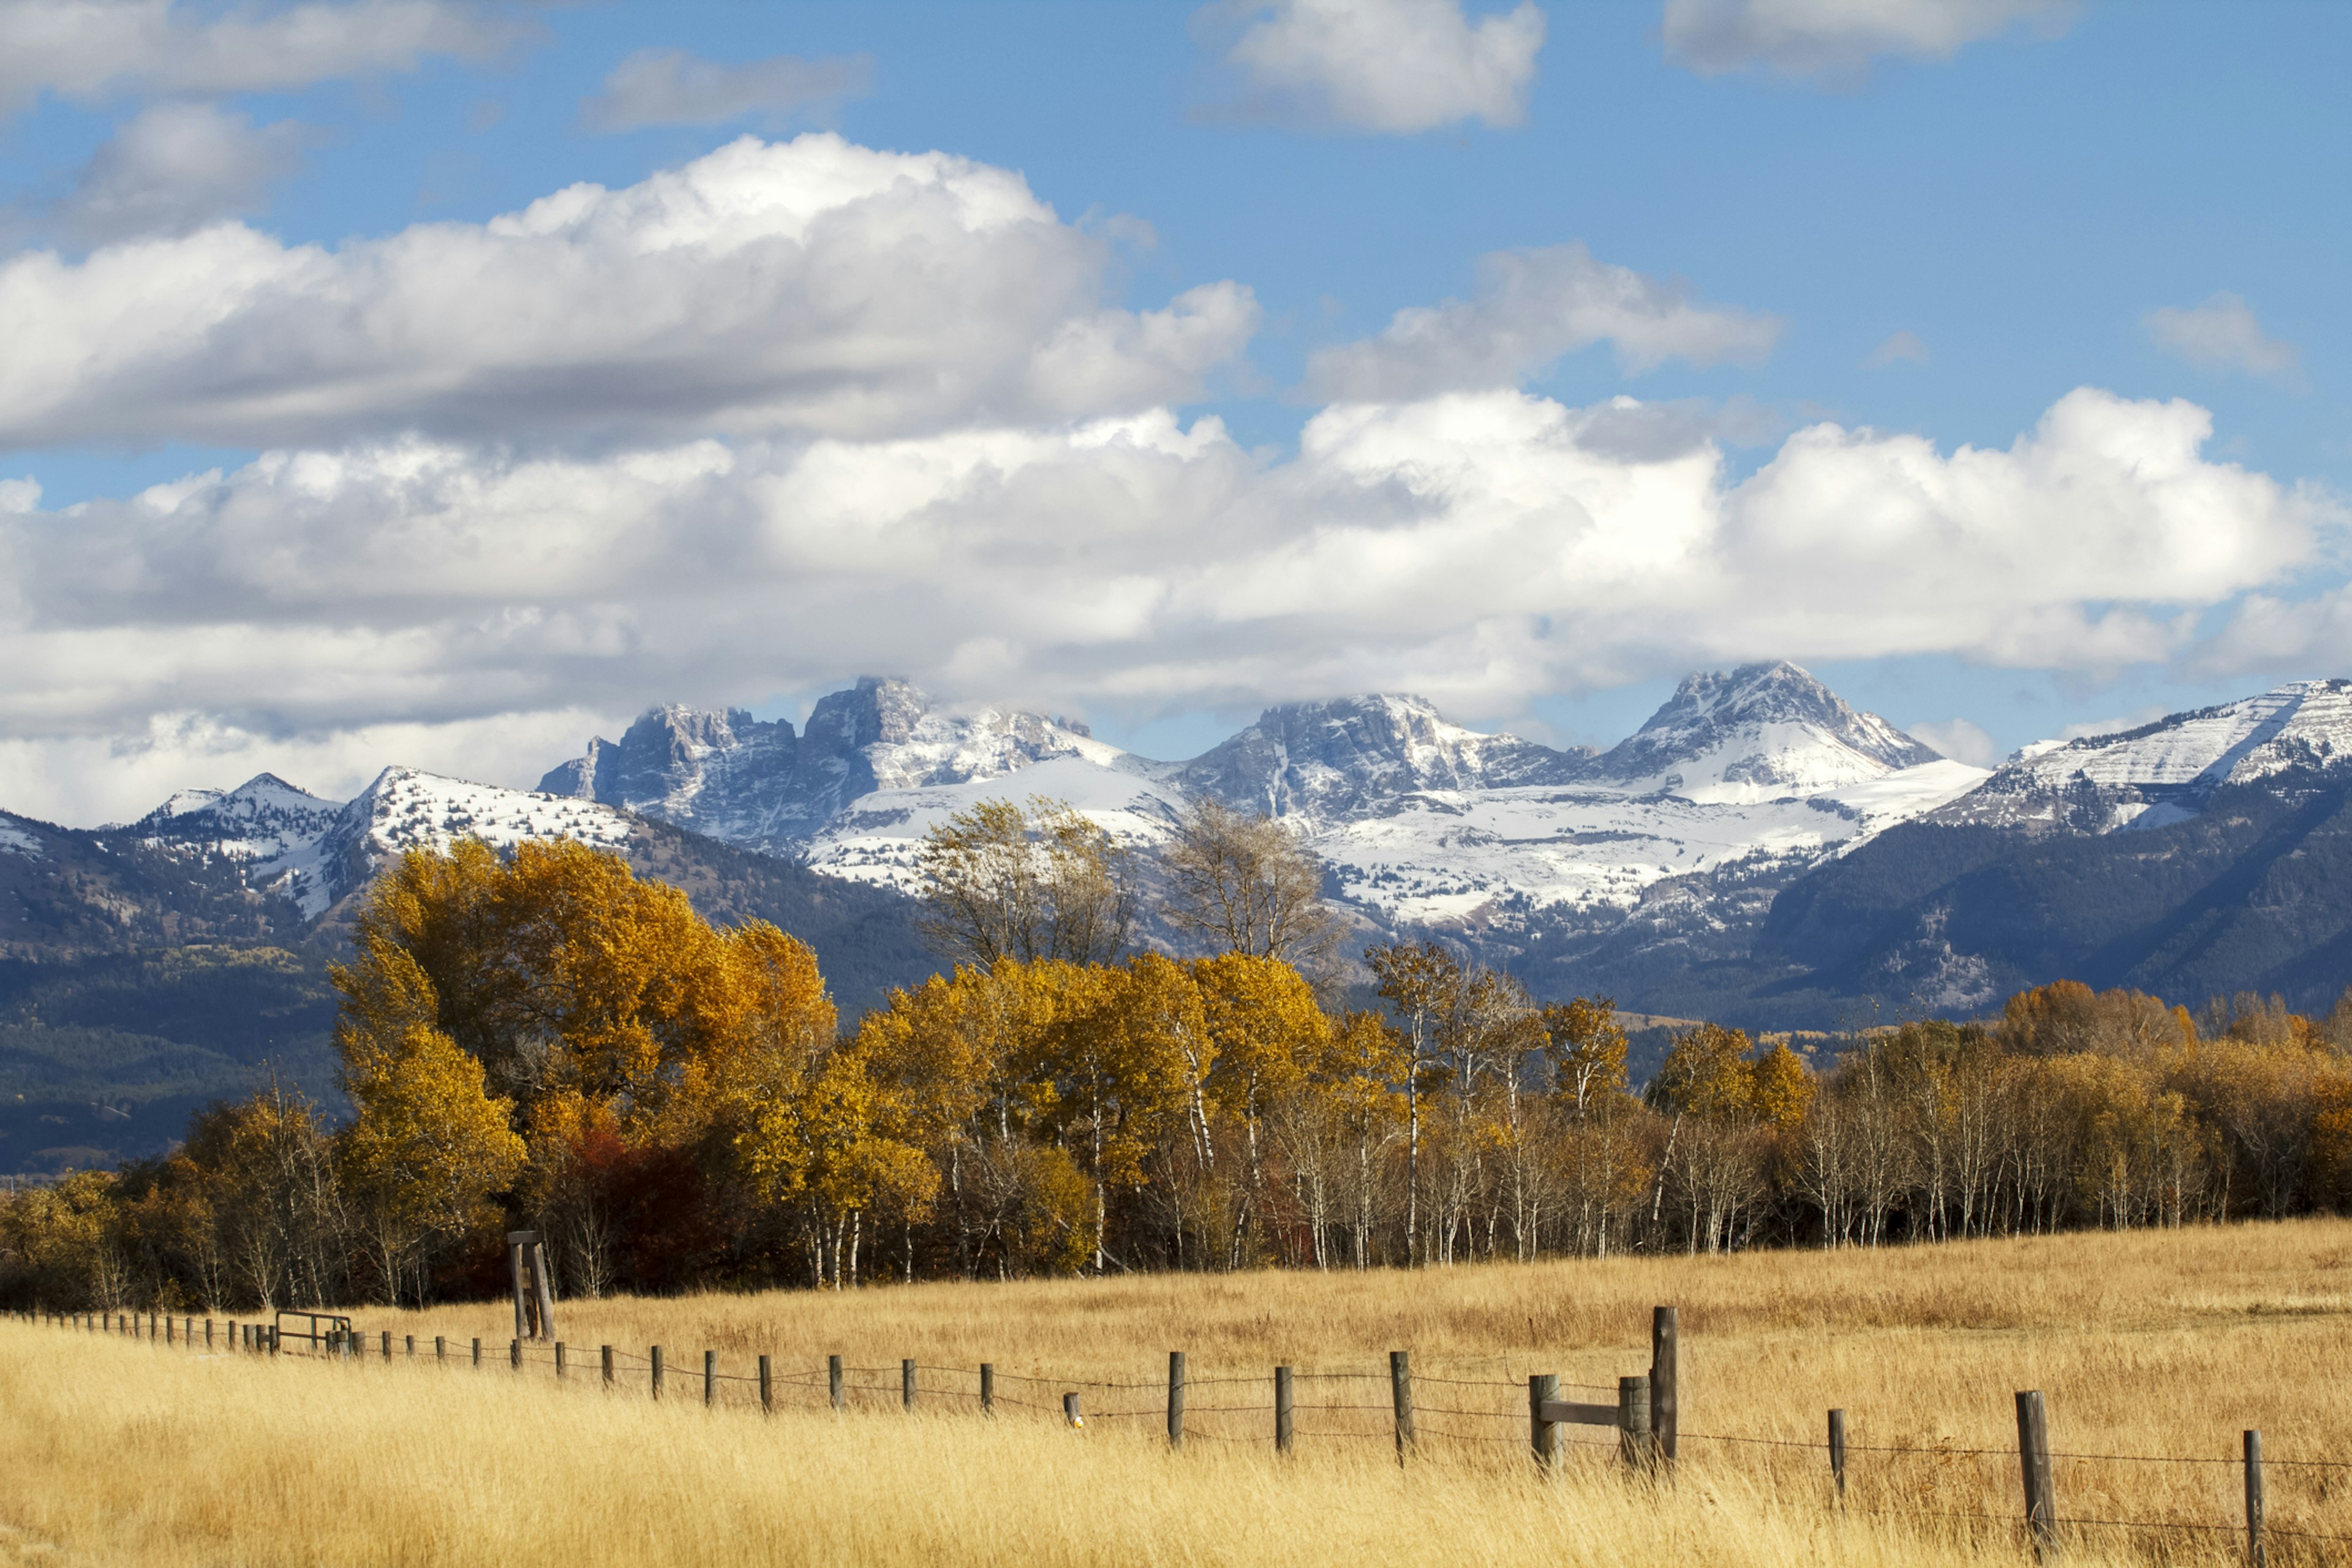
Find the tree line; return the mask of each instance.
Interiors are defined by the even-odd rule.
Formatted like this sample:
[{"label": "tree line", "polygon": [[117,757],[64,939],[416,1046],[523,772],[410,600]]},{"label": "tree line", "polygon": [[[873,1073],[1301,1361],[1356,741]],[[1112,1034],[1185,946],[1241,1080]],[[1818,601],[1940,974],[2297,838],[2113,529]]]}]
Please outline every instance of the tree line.
[{"label": "tree line", "polygon": [[[0,1299],[17,1306],[230,1310],[492,1294],[506,1227],[539,1228],[565,1293],[1265,1267],[1355,1268],[1634,1251],[1866,1246],[2087,1227],[2158,1226],[2342,1208],[2352,1197],[2352,999],[2321,1020],[2246,995],[2191,1013],[2142,994],[2063,982],[2013,996],[1998,1020],[1919,1021],[1835,1037],[1760,1037],[1707,1022],[1681,1030],[1648,1083],[1629,1082],[1626,1033],[1606,998],[1538,1005],[1517,981],[1429,940],[1373,943],[1351,982],[1315,864],[1279,823],[1196,802],[1151,868],[1061,802],[990,802],[934,829],[922,850],[929,935],[956,964],[844,1028],[808,947],[767,923],[715,929],[675,889],[635,878],[620,858],[567,842],[408,851],[381,875],[354,918],[335,1040],[353,1114],[338,1125],[300,1095],[277,1087],[201,1111],[172,1155],[0,1194]],[[1145,907],[1192,957],[1136,944]]]}]

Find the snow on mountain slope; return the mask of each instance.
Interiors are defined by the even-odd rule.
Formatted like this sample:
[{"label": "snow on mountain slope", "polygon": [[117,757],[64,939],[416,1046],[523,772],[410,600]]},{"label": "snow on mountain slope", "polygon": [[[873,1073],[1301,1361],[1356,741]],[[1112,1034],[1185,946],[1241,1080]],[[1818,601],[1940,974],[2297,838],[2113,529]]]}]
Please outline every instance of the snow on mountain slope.
[{"label": "snow on mountain slope", "polygon": [[1374,808],[1413,790],[1476,789],[1570,782],[1578,777],[1595,754],[1588,748],[1563,753],[1510,734],[1487,734],[1449,722],[1423,697],[1369,694],[1322,702],[1289,704],[1268,709],[1252,724],[1195,760],[1173,769],[1173,780],[1185,793],[1210,793],[1239,807],[1321,823]]},{"label": "snow on mountain slope", "polygon": [[1404,798],[1391,812],[1338,824],[1314,837],[1344,897],[1406,924],[1442,924],[1475,921],[1507,904],[1524,912],[1560,907],[1580,914],[1633,908],[1657,881],[1746,862],[1759,869],[1804,868],[1965,793],[1988,776],[1982,770],[1941,759],[1807,796],[1731,803],[1582,786],[1424,792]]},{"label": "snow on mountain slope", "polygon": [[364,792],[339,810],[322,832],[263,859],[255,867],[255,879],[289,895],[307,916],[315,918],[366,882],[383,859],[415,845],[445,851],[459,837],[476,837],[504,849],[528,839],[572,838],[605,849],[623,847],[633,828],[624,815],[593,802],[512,790],[398,767],[387,768]]},{"label": "snow on mountain slope", "polygon": [[1937,822],[2009,826],[2062,827],[2095,835],[2126,827],[2150,828],[2199,815],[2213,791],[2225,784],[2244,784],[2295,769],[2326,769],[2352,762],[2352,679],[2294,682],[2233,702],[2168,717],[2130,731],[2028,747],[1995,771],[1979,790],[1935,812]]},{"label": "snow on mountain slope", "polygon": [[740,709],[718,712],[672,705],[647,710],[615,743],[593,738],[584,755],[552,769],[539,784],[544,793],[597,801],[772,854],[813,836],[844,808],[872,794],[995,778],[1055,757],[1076,757],[1107,768],[1127,767],[1126,752],[1092,739],[1085,726],[1007,709],[985,708],[961,712],[936,711],[926,695],[905,681],[869,678],[819,700],[801,734],[787,721],[760,721]]},{"label": "snow on mountain slope", "polygon": [[1040,795],[1070,802],[1126,845],[1147,849],[1163,842],[1185,799],[1181,789],[1139,773],[1108,766],[1085,757],[1068,756],[1031,763],[1010,781],[999,776],[868,794],[830,822],[808,843],[808,865],[829,874],[913,892],[920,887],[916,868],[923,837],[934,826],[985,800]]},{"label": "snow on mountain slope", "polygon": [[44,856],[45,847],[41,839],[24,820],[0,813],[0,852],[13,853],[37,858]]},{"label": "snow on mountain slope", "polygon": [[343,808],[343,804],[310,795],[267,772],[227,792],[202,788],[180,791],[129,829],[150,843],[199,847],[242,858],[263,861],[318,838]]},{"label": "snow on mountain slope", "polygon": [[1599,758],[1585,776],[1630,789],[1664,791],[1701,804],[1757,802],[1832,791],[1937,760],[1938,754],[1874,714],[1859,712],[1802,668],[1786,661],[1693,674],[1637,732]]}]

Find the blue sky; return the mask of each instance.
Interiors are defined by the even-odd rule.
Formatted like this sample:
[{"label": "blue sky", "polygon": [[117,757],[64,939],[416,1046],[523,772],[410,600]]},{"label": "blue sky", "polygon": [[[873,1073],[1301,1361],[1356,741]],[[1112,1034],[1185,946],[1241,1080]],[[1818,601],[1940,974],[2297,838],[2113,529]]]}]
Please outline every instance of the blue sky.
[{"label": "blue sky", "polygon": [[[865,668],[907,673],[950,699],[1051,704],[1147,752],[1195,752],[1271,700],[1410,682],[1466,721],[1603,744],[1630,731],[1693,665],[1784,655],[1958,755],[2346,670],[2347,268],[2352,13],[2340,6],[1729,0],[1507,8],[1429,0],[1222,5],[188,5],[145,0],[84,7],[0,5],[2,324],[39,331],[0,408],[0,492],[16,591],[0,634],[20,675],[0,711],[0,805],[73,822],[125,815],[163,788],[232,783],[261,765],[339,794],[393,760],[520,783],[650,700],[729,703],[786,715]],[[664,224],[616,199],[542,260],[475,277],[500,217],[584,181],[615,193],[699,168],[698,207],[820,201],[812,132],[884,154],[945,153],[1051,208],[965,241],[875,216],[915,165],[864,168],[855,233],[822,268],[796,216],[758,242],[796,247],[783,282],[706,233],[646,264]],[[709,341],[676,317],[741,262],[744,289],[781,289]],[[800,312],[840,288],[861,289],[854,328]],[[710,156],[748,133],[773,155],[717,169]],[[482,318],[432,342],[439,300]],[[1640,440],[1593,411],[1637,399]]]}]

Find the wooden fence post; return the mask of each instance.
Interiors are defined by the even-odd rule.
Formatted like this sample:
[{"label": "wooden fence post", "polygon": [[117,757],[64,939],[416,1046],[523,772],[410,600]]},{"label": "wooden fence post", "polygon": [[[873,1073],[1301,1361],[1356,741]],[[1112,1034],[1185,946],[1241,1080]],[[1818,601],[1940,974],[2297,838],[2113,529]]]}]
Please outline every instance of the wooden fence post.
[{"label": "wooden fence post", "polygon": [[715,1405],[717,1389],[716,1352],[706,1350],[703,1360],[703,1396],[706,1408]]},{"label": "wooden fence post", "polygon": [[845,1408],[845,1393],[844,1376],[843,1358],[837,1354],[828,1355],[828,1382],[830,1404],[835,1410],[838,1411]]},{"label": "wooden fence post", "polygon": [[1066,1425],[1073,1428],[1082,1428],[1084,1425],[1081,1405],[1081,1394],[1076,1392],[1067,1392],[1063,1396],[1063,1408]]},{"label": "wooden fence post", "polygon": [[553,1347],[554,1370],[556,1377],[560,1380],[567,1379],[568,1373],[567,1347],[564,1342],[556,1342]]},{"label": "wooden fence post", "polygon": [[404,1358],[412,1362],[415,1359],[416,1352],[416,1342],[414,1334],[404,1335]]},{"label": "wooden fence post", "polygon": [[168,1347],[174,1342],[173,1335],[176,1325],[173,1318],[167,1317],[164,1320],[164,1342]]},{"label": "wooden fence post", "polygon": [[649,1350],[650,1379],[651,1396],[657,1401],[662,1397],[664,1382],[664,1366],[662,1347],[654,1344]]},{"label": "wooden fence post", "polygon": [[1167,1435],[1171,1448],[1181,1449],[1183,1439],[1185,1398],[1185,1352],[1172,1350],[1169,1354],[1169,1374],[1167,1403]]},{"label": "wooden fence post", "polygon": [[758,1357],[758,1377],[761,1405],[763,1413],[772,1413],[773,1405],[771,1358],[764,1353]]},{"label": "wooden fence post", "polygon": [[1275,1368],[1275,1439],[1277,1452],[1283,1454],[1291,1452],[1294,1440],[1294,1403],[1293,1369],[1286,1364]]},{"label": "wooden fence post", "polygon": [[1837,1502],[1841,1511],[1844,1510],[1846,1492],[1846,1413],[1842,1407],[1828,1411],[1828,1448]]},{"label": "wooden fence post", "polygon": [[1656,1457],[1670,1469],[1678,1453],[1678,1311],[1675,1306],[1659,1305],[1654,1308],[1653,1336],[1653,1361],[1650,1374],[1650,1422]]},{"label": "wooden fence post", "polygon": [[2263,1538],[2264,1505],[2261,1433],[2258,1428],[2243,1431],[2244,1493],[2247,1532],[2247,1558],[2250,1568],[2266,1568],[2266,1549]]},{"label": "wooden fence post", "polygon": [[506,1236],[510,1272],[513,1318],[513,1338],[519,1341],[531,1332],[526,1282],[525,1244],[537,1238],[533,1231],[510,1231]]},{"label": "wooden fence post", "polygon": [[992,1415],[994,1395],[994,1367],[992,1363],[982,1363],[979,1369],[981,1406],[983,1415]]},{"label": "wooden fence post", "polygon": [[436,1363],[446,1363],[446,1343],[445,1336],[436,1335],[434,1342]]},{"label": "wooden fence post", "polygon": [[214,1348],[214,1321],[208,1317],[205,1321],[205,1347],[208,1352]]},{"label": "wooden fence post", "polygon": [[478,1337],[474,1337],[471,1342],[472,1365],[478,1370],[482,1363],[482,1340]]},{"label": "wooden fence post", "polygon": [[1558,1400],[1559,1381],[1557,1374],[1530,1374],[1528,1381],[1530,1447],[1539,1469],[1550,1472],[1558,1468],[1560,1457],[1561,1437],[1559,1424],[1544,1417],[1543,1405]]},{"label": "wooden fence post", "polygon": [[393,1359],[392,1342],[393,1337],[389,1331],[383,1331],[381,1337],[382,1358],[388,1363]]},{"label": "wooden fence post", "polygon": [[2028,1526],[2037,1562],[2049,1562],[2056,1556],[2056,1512],[2043,1394],[2036,1390],[2017,1392],[2016,1402],[2021,1465]]},{"label": "wooden fence post", "polygon": [[1403,1463],[1408,1452],[1415,1444],[1409,1352],[1400,1350],[1390,1352],[1390,1365],[1396,1451],[1400,1464]]},{"label": "wooden fence post", "polygon": [[615,1354],[614,1346],[607,1344],[601,1346],[601,1370],[603,1385],[608,1390],[614,1386],[615,1380]]},{"label": "wooden fence post", "polygon": [[534,1295],[534,1315],[537,1321],[538,1337],[545,1342],[553,1340],[551,1284],[544,1241],[534,1240],[530,1247],[530,1276]]},{"label": "wooden fence post", "polygon": [[1654,1468],[1657,1450],[1652,1426],[1651,1389],[1647,1375],[1621,1376],[1619,1380],[1618,1419],[1621,1460],[1630,1470],[1645,1471]]},{"label": "wooden fence post", "polygon": [[901,1370],[902,1394],[902,1409],[911,1413],[917,1406],[917,1369],[915,1360],[903,1358]]},{"label": "wooden fence post", "polygon": [[510,1369],[518,1372],[521,1369],[523,1361],[521,1339],[517,1339],[510,1342]]}]

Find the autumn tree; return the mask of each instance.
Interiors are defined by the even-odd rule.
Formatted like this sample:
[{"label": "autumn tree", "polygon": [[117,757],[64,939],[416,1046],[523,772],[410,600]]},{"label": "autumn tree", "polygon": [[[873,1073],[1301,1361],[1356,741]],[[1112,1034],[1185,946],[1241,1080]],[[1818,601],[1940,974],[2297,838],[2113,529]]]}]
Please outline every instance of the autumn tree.
[{"label": "autumn tree", "polygon": [[924,911],[919,928],[936,949],[951,959],[989,967],[1007,959],[1026,963],[1047,960],[1084,964],[1108,962],[1126,948],[1134,913],[1133,856],[1112,835],[1067,802],[1037,795],[1024,807],[1007,800],[984,801],[928,831],[918,862]]},{"label": "autumn tree", "polygon": [[1313,969],[1327,960],[1341,929],[1322,896],[1323,867],[1296,832],[1266,813],[1238,813],[1209,795],[1189,800],[1160,859],[1171,887],[1166,916],[1174,926],[1204,942],[1217,952],[1280,960]]}]

